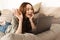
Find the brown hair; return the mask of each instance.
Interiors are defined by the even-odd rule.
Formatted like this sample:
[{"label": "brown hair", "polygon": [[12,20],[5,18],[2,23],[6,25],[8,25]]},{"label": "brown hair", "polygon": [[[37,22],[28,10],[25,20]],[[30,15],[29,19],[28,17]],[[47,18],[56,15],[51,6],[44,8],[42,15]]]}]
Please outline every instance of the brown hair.
[{"label": "brown hair", "polygon": [[28,4],[32,6],[33,13],[34,11],[33,7],[30,3],[26,2],[23,2],[19,8],[19,12],[20,10],[24,16],[26,13],[26,5]]}]

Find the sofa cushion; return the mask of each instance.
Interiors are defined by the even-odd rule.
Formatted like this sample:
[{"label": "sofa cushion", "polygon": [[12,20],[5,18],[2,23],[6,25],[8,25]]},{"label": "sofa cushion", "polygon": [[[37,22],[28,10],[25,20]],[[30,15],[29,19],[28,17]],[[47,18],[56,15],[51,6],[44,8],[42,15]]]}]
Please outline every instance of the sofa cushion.
[{"label": "sofa cushion", "polygon": [[0,38],[2,38],[5,34],[2,32],[0,32]]},{"label": "sofa cushion", "polygon": [[35,14],[40,12],[41,5],[41,1],[40,3],[38,3],[34,5],[33,6]]},{"label": "sofa cushion", "polygon": [[5,40],[3,39],[8,40],[41,40],[37,37],[35,37],[37,36],[29,33],[25,34],[19,34],[19,35],[12,33],[8,33],[10,34],[6,34],[4,37],[3,36],[0,40]]},{"label": "sofa cushion", "polygon": [[59,29],[60,31],[60,24],[58,24],[54,23],[56,24],[51,24],[51,26],[50,30],[57,34],[60,33]]}]

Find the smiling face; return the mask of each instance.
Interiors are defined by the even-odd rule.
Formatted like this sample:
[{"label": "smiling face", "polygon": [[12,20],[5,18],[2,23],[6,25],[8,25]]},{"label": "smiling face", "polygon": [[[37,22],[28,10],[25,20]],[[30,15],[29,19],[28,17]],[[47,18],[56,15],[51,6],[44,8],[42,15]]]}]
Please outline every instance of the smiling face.
[{"label": "smiling face", "polygon": [[26,15],[25,13],[26,17],[31,16],[32,16],[33,12],[33,7],[29,4],[27,4],[26,7]]},{"label": "smiling face", "polygon": [[[32,15],[34,12],[33,6],[29,3],[27,2],[23,2],[19,8],[19,10],[23,15],[25,17],[32,16]],[[19,12],[19,14],[20,14],[20,13]]]}]

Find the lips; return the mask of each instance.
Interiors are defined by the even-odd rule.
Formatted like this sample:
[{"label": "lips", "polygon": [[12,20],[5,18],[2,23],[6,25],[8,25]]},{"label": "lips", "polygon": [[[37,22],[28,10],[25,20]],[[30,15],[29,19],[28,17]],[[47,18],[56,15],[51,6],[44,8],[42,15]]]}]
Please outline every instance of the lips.
[{"label": "lips", "polygon": [[32,16],[32,14],[27,14],[30,16]]}]

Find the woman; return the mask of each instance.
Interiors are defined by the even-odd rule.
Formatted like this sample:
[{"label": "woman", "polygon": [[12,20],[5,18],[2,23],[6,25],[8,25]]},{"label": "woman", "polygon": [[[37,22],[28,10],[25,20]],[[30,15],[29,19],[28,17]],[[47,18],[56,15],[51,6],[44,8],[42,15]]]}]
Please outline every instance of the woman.
[{"label": "woman", "polygon": [[[28,39],[36,39],[37,40],[38,38],[35,35],[32,35],[32,34],[22,34],[22,33],[26,33],[27,32],[27,33],[33,33],[35,31],[36,27],[35,27],[35,24],[33,23],[33,20],[32,20],[34,15],[34,10],[31,4],[27,2],[22,3],[22,4],[18,10],[15,10],[15,14],[14,15],[16,15],[14,17],[16,16],[18,19],[19,24],[17,30],[14,33],[9,33],[4,36],[4,37],[1,38],[0,40],[4,40],[4,39],[7,40],[7,39],[10,40],[11,39],[11,40],[17,40],[18,39],[18,40],[20,39],[23,40],[23,39],[27,39],[28,40]],[[14,26],[14,27],[12,26],[13,28],[12,29],[17,26]],[[21,34],[21,35],[18,35],[18,34]],[[33,37],[33,38],[30,38]],[[14,22],[15,23],[15,22]],[[10,28],[10,27],[9,27]],[[15,34],[16,33],[16,34]],[[26,35],[27,35],[27,36]],[[26,37],[25,36],[26,36]],[[37,38],[37,39],[36,38]]]},{"label": "woman", "polygon": [[22,4],[19,9],[15,10],[15,15],[18,19],[19,20],[19,24],[16,32],[15,33],[17,34],[24,33],[28,32],[26,33],[33,33],[35,31],[36,27],[32,19],[33,19],[34,15],[34,11],[33,7],[30,3],[26,2],[22,3]]}]

